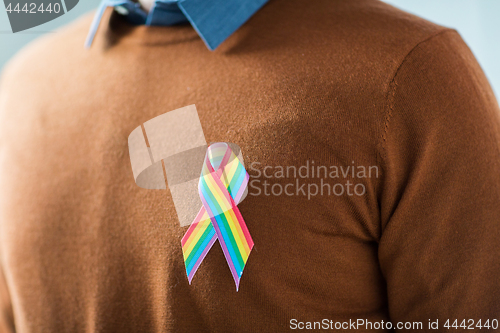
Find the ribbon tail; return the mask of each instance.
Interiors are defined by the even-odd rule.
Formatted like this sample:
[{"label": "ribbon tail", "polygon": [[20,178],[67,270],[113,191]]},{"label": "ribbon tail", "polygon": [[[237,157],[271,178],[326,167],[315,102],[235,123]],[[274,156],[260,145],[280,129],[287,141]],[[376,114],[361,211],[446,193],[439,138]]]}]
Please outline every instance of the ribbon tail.
[{"label": "ribbon tail", "polygon": [[189,283],[190,284],[198,268],[217,239],[216,233],[209,217],[204,207],[203,206],[194,221],[190,226],[186,233],[183,237],[181,241],[182,248],[186,271]]},{"label": "ribbon tail", "polygon": [[[238,290],[241,277],[245,266],[253,246],[253,241],[239,210],[231,197],[229,195],[224,196],[227,201],[218,199],[221,204],[225,201],[226,206],[224,210],[220,205],[218,210],[223,212],[210,218],[211,219],[220,244],[236,285],[236,290]],[[216,186],[221,191],[226,189],[219,178],[212,175],[206,177],[204,180],[207,187],[214,191]],[[205,192],[204,195],[212,196],[211,192]],[[203,199],[205,205],[209,204]]]}]

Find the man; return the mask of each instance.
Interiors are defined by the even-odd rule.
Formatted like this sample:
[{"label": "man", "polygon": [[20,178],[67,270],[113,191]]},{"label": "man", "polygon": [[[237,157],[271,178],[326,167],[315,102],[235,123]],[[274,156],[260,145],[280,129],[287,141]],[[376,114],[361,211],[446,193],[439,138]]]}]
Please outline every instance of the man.
[{"label": "man", "polygon": [[[5,279],[2,290],[3,326],[6,332],[276,332],[302,328],[379,331],[407,328],[444,331],[455,321],[483,329],[487,319],[490,331],[500,312],[499,260],[500,242],[500,124],[498,104],[484,74],[457,32],[428,22],[375,0],[271,0],[212,52],[191,24],[151,26],[130,23],[125,14],[106,9],[90,49],[81,49],[93,17],[87,16],[55,34],[42,38],[22,51],[5,70],[0,88],[0,208],[1,262]],[[188,227],[180,227],[169,191],[143,190],[133,182],[126,139],[132,130],[153,117],[195,103],[207,142],[235,142],[241,149],[252,181],[247,198],[238,205],[254,243],[237,293],[220,245],[213,246],[189,286],[180,242]],[[329,176],[307,174],[313,164],[327,167]],[[275,175],[280,166],[290,174]],[[273,195],[281,187],[289,194]],[[373,169],[371,176],[357,171]]]}]

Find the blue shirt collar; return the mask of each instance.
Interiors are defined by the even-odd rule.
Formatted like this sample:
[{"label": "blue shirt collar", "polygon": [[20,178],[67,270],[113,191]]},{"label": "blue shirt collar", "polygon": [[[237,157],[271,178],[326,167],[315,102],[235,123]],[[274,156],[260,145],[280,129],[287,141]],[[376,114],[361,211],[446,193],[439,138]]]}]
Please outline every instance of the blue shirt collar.
[{"label": "blue shirt collar", "polygon": [[102,0],[98,7],[91,25],[85,44],[86,49],[90,47],[104,12],[107,7],[114,7],[116,11],[125,16],[130,23],[134,24],[157,25],[172,25],[184,22],[189,22],[197,32],[210,50],[214,50],[265,4],[269,0],[156,0],[151,10],[147,13],[141,8],[140,4],[129,0]]}]

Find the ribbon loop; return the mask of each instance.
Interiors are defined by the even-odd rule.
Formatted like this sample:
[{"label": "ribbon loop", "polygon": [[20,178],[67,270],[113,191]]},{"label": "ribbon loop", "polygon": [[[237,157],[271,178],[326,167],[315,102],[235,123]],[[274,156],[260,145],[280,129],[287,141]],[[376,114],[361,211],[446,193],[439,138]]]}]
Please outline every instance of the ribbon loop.
[{"label": "ribbon loop", "polygon": [[248,184],[249,176],[243,165],[226,143],[215,143],[208,147],[200,178],[198,189],[203,205],[193,222],[182,239],[182,247],[188,280],[190,284],[199,266],[214,243],[218,239],[238,290],[241,276],[244,268],[254,244],[246,225],[237,206],[241,199]]}]

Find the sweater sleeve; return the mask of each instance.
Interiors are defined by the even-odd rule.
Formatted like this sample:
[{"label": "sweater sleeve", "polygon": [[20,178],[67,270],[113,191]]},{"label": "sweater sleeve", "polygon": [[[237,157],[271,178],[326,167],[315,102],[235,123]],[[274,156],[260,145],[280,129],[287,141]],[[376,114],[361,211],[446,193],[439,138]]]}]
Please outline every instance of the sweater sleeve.
[{"label": "sweater sleeve", "polygon": [[393,323],[401,321],[422,322],[424,330],[428,330],[429,320],[435,323],[438,319],[439,331],[446,331],[447,319],[450,327],[457,319],[458,331],[464,319],[468,329],[471,323],[483,325],[489,320],[490,331],[495,320],[500,321],[500,113],[497,102],[485,76],[470,50],[455,30],[445,30],[418,44],[406,57],[398,69],[389,87],[382,151],[384,176],[380,199],[382,234],[379,244],[379,261],[386,280],[390,318]]},{"label": "sweater sleeve", "polygon": [[[2,257],[3,244],[0,244],[0,333],[13,333],[16,331],[15,328],[13,310],[10,292],[6,281],[3,264],[1,259]],[[4,91],[3,87],[5,83],[4,77],[6,73],[4,71],[0,77],[0,92]],[[0,157],[3,152],[3,145],[5,140],[2,136],[0,139]],[[4,96],[0,94],[0,109],[2,108],[4,101]],[[0,230],[2,230],[2,221],[0,221]],[[3,117],[1,122],[5,124]],[[0,240],[4,238],[0,237]]]},{"label": "sweater sleeve", "polygon": [[3,271],[0,269],[0,333],[15,333],[13,314],[11,301],[10,294],[8,290]]}]

